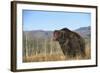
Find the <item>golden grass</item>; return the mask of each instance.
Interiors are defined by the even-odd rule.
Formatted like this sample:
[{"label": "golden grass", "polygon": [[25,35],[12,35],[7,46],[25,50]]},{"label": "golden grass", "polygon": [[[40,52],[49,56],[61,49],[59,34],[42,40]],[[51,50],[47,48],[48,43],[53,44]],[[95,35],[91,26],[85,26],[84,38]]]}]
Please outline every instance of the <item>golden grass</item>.
[{"label": "golden grass", "polygon": [[80,60],[84,59],[82,60],[86,59],[90,59],[91,57],[91,50],[88,48],[86,48],[86,56],[84,58],[80,55],[79,55],[75,57],[71,57],[73,58],[66,56],[66,57],[62,54],[53,54],[49,55],[51,54],[45,55],[37,55],[31,56],[23,57],[23,62],[35,62],[48,61],[57,61],[70,60]]},{"label": "golden grass", "polygon": [[53,54],[51,55],[39,55],[35,56],[37,55],[33,56],[23,57],[23,62],[34,62],[47,61],[58,61],[65,60],[65,56],[62,54],[57,54],[59,55],[55,54],[57,55]]}]

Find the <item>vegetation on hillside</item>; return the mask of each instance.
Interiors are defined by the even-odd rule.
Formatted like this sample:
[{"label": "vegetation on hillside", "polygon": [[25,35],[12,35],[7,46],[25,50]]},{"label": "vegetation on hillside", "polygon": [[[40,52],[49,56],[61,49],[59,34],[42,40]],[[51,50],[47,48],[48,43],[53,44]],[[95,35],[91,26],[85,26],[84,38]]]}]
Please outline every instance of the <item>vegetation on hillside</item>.
[{"label": "vegetation on hillside", "polygon": [[65,58],[64,54],[63,54],[59,44],[58,42],[52,40],[52,34],[49,30],[49,32],[46,31],[45,33],[44,31],[40,32],[41,31],[37,32],[31,32],[33,31],[29,32],[25,32],[24,30],[23,37],[23,62],[33,62],[48,61],[54,61],[69,60],[75,60],[86,59],[90,59],[91,57],[91,49],[90,45],[91,47],[90,42],[91,42],[90,37],[90,32],[87,36],[86,34],[87,37],[84,37],[86,44],[86,54],[85,58],[81,57],[80,55],[76,57],[72,58],[69,57]]}]

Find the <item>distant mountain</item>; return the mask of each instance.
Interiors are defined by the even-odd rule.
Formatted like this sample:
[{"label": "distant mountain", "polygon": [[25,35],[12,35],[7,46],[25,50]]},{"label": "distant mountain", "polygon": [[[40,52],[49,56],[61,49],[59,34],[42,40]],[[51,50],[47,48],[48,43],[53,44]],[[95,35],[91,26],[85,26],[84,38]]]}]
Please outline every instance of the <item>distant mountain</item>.
[{"label": "distant mountain", "polygon": [[[28,38],[33,39],[34,38],[35,39],[36,38],[40,38],[44,39],[51,38],[53,34],[53,31],[49,31],[39,30],[33,30],[31,31],[24,31],[24,34],[22,35],[27,35]],[[91,31],[91,30],[90,26],[86,27],[82,27],[78,29],[74,30],[76,32],[82,36],[82,37],[86,38],[90,38],[91,34],[90,35]]]},{"label": "distant mountain", "polygon": [[90,38],[91,34],[91,27],[89,26],[87,27],[80,27],[80,28],[75,30],[75,32],[79,33],[82,37],[86,38]]},{"label": "distant mountain", "polygon": [[53,33],[52,31],[48,31],[40,30],[34,30],[30,31],[24,31],[24,35],[28,35],[29,38],[40,38],[44,39],[51,38]]}]

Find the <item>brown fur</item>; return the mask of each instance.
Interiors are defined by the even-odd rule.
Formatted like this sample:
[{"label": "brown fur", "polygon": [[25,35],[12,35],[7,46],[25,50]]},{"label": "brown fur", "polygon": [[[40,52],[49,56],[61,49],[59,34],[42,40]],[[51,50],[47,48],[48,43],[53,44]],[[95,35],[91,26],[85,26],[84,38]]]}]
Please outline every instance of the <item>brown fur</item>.
[{"label": "brown fur", "polygon": [[55,41],[58,41],[65,56],[74,57],[78,55],[81,55],[83,58],[85,55],[85,42],[83,38],[77,33],[70,30],[66,28],[64,28],[60,30],[55,30],[54,33],[54,37],[53,37]]}]

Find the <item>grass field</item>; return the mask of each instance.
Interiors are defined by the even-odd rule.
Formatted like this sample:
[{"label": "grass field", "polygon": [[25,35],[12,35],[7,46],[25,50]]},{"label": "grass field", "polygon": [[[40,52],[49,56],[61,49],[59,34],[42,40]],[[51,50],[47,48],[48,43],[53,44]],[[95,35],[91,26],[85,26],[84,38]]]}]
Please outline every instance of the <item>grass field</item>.
[{"label": "grass field", "polygon": [[89,42],[85,42],[87,43],[85,53],[86,51],[86,56],[84,58],[80,55],[77,56],[73,58],[69,57],[64,58],[66,57],[64,56],[60,47],[58,43],[59,42],[54,42],[51,40],[45,40],[43,43],[43,39],[41,43],[39,40],[38,45],[38,46],[35,45],[37,44],[33,42],[33,46],[32,44],[30,48],[29,45],[27,49],[23,48],[23,62],[34,62],[49,61],[55,61],[70,60],[77,60],[86,59],[90,59],[91,57],[91,49],[89,44],[91,43]]}]

